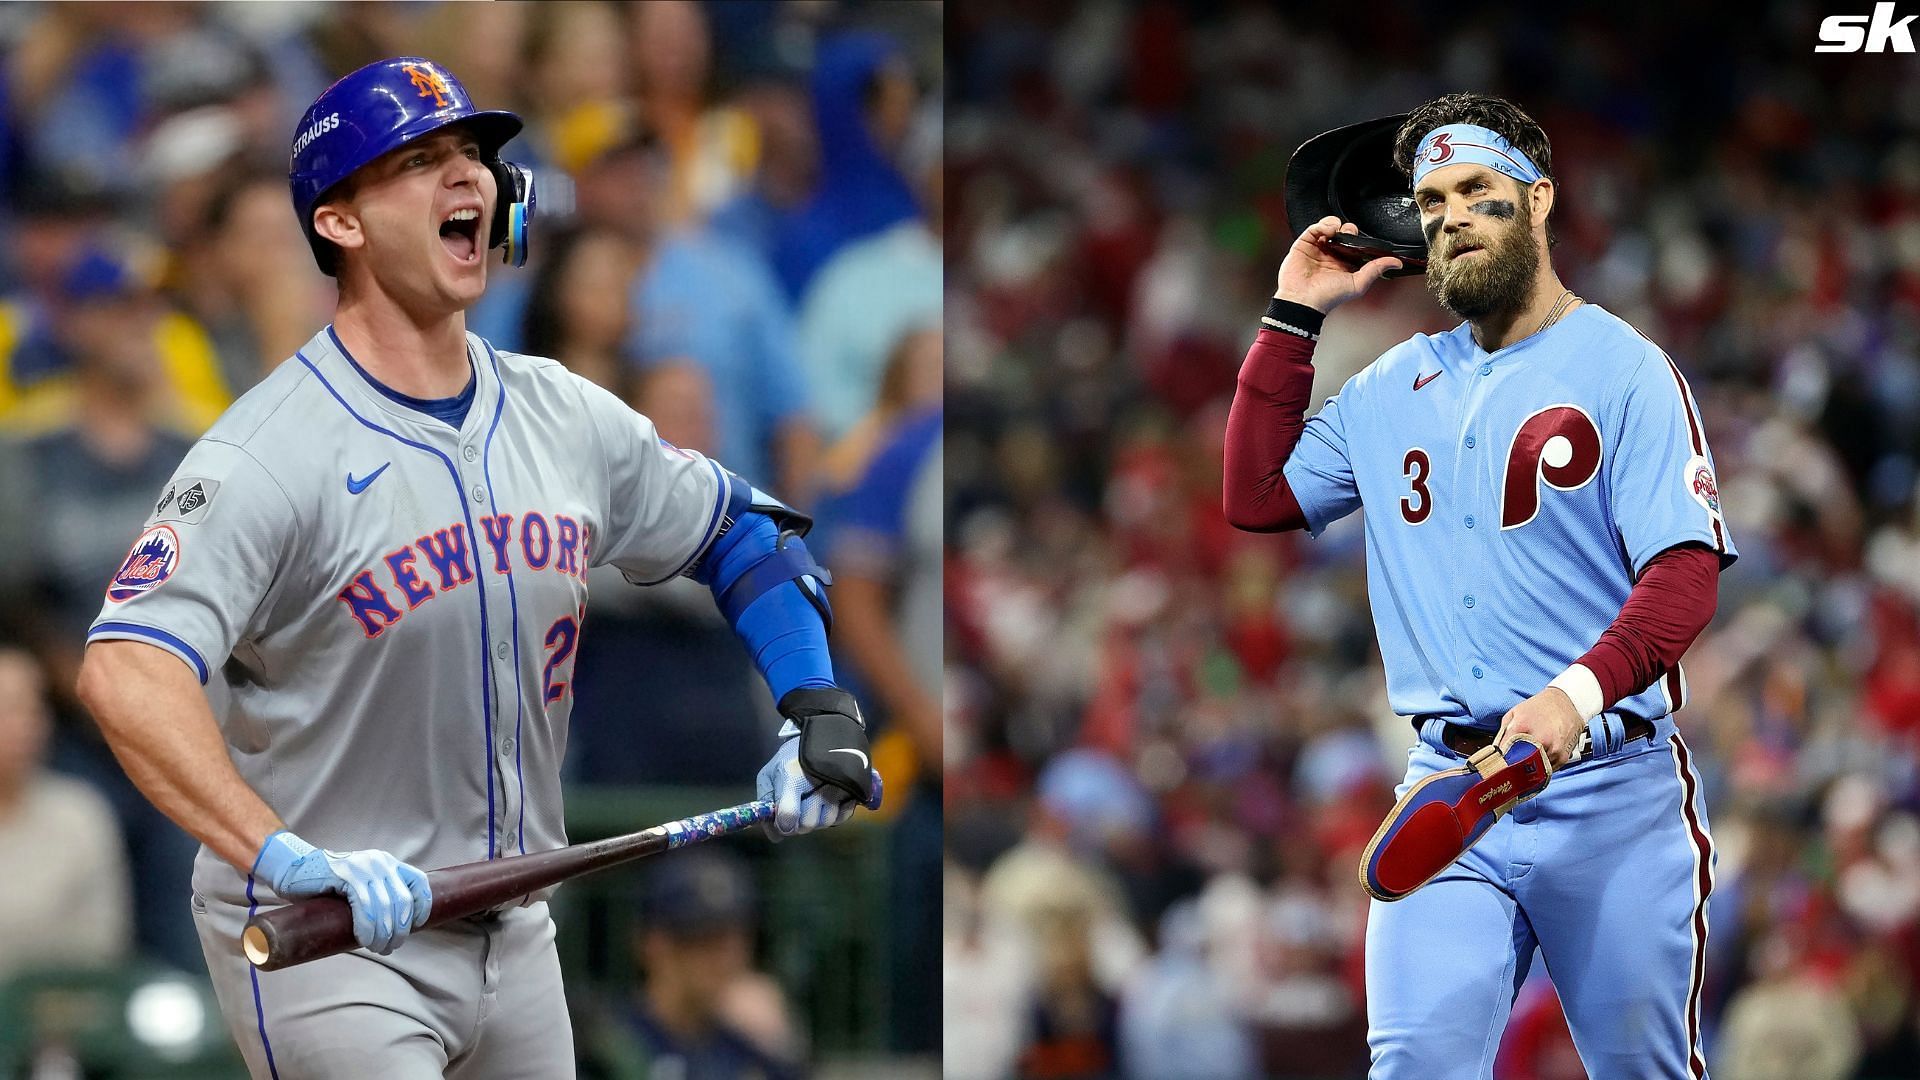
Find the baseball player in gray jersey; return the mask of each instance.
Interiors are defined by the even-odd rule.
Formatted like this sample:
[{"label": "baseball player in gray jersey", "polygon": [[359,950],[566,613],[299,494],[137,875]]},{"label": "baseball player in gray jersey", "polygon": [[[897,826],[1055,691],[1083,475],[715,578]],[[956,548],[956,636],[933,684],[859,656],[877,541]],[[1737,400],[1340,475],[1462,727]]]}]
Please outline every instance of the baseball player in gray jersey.
[{"label": "baseball player in gray jersey", "polygon": [[[464,311],[482,295],[488,248],[521,261],[534,202],[531,174],[497,155],[521,124],[512,114],[476,110],[454,77],[424,58],[393,58],[353,72],[320,95],[295,133],[290,177],[294,204],[321,267],[340,281],[336,320],[235,404],[187,454],[113,581],[90,637],[79,690],[130,776],[162,810],[201,840],[191,905],[223,1011],[255,1077],[545,1077],[573,1075],[574,1052],[545,899],[409,935],[424,924],[433,902],[422,869],[564,846],[560,776],[588,567],[610,562],[637,584],[689,575],[709,585],[779,700],[785,738],[757,781],[782,834],[842,823],[873,791],[864,723],[826,661],[827,577],[805,550],[806,519],[700,454],[665,444],[648,419],[551,360],[500,352],[465,330]],[[328,892],[348,898],[361,950],[270,973],[252,970],[237,947],[243,922],[260,907]],[[216,720],[200,687],[218,678],[231,706]]]}]

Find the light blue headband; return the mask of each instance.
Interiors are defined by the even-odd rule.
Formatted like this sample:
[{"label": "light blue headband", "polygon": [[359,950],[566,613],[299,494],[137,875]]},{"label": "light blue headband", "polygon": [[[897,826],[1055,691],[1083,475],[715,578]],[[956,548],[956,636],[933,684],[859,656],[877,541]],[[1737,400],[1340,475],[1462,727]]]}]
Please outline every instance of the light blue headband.
[{"label": "light blue headband", "polygon": [[1414,160],[1413,184],[1416,189],[1427,173],[1447,165],[1469,163],[1485,165],[1513,178],[1525,186],[1545,177],[1529,157],[1495,131],[1469,124],[1453,124],[1436,128],[1420,141]]}]

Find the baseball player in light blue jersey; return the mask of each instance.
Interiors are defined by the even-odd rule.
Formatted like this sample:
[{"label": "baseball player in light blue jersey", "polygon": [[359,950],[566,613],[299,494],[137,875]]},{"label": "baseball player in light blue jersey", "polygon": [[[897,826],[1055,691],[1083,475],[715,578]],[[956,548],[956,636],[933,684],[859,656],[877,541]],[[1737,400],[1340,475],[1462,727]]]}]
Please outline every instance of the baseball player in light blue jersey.
[{"label": "baseball player in light blue jersey", "polygon": [[[224,414],[186,456],[114,579],[90,635],[79,690],[130,776],[162,810],[202,841],[191,904],[223,1013],[256,1078],[558,1077],[574,1075],[570,1028],[545,898],[430,929],[427,869],[564,846],[560,777],[589,567],[611,562],[638,584],[687,574],[709,586],[772,689],[788,725],[757,785],[787,835],[841,823],[874,791],[864,724],[853,698],[835,686],[826,648],[828,578],[806,551],[807,519],[700,454],[665,444],[648,419],[552,360],[500,352],[464,328],[465,310],[482,295],[489,248],[523,260],[535,198],[532,175],[497,154],[522,125],[513,114],[477,110],[452,74],[420,57],[373,63],[333,84],[312,106],[292,139],[292,202],[322,269],[340,280],[336,319]],[[361,950],[273,972],[251,969],[238,948],[243,922],[261,907],[328,892],[348,898]],[[231,704],[216,720],[200,687],[218,679]]]},{"label": "baseball player in light blue jersey", "polygon": [[1558,195],[1545,134],[1525,113],[1500,99],[1458,93],[1387,120],[1378,170],[1398,167],[1432,294],[1465,322],[1445,334],[1413,336],[1352,377],[1309,421],[1301,419],[1313,376],[1308,362],[1325,313],[1418,261],[1407,251],[1355,263],[1354,250],[1393,251],[1334,215],[1305,228],[1281,266],[1276,296],[1242,372],[1228,429],[1226,511],[1242,529],[1319,531],[1363,507],[1368,589],[1392,707],[1417,733],[1400,793],[1457,770],[1479,750],[1537,743],[1553,771],[1535,796],[1484,816],[1477,831],[1451,835],[1453,861],[1430,880],[1395,892],[1375,884],[1367,936],[1367,989],[1372,1076],[1380,1080],[1487,1078],[1515,995],[1538,949],[1562,1000],[1580,1056],[1594,1078],[1705,1077],[1698,1015],[1713,855],[1697,771],[1672,716],[1687,700],[1679,657],[1712,615],[1717,573],[1735,559],[1696,402],[1675,362],[1623,320],[1565,290],[1551,264],[1549,218]]}]

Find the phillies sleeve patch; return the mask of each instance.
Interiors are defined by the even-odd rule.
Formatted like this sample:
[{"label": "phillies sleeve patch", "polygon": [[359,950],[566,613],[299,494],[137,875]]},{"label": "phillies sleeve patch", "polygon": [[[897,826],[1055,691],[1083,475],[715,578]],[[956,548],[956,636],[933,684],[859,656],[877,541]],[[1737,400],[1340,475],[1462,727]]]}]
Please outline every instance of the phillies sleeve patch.
[{"label": "phillies sleeve patch", "polygon": [[1721,514],[1721,504],[1718,495],[1716,479],[1710,465],[1703,456],[1696,455],[1688,460],[1685,478],[1690,496],[1716,517]]},{"label": "phillies sleeve patch", "polygon": [[174,480],[155,508],[151,522],[175,521],[185,524],[197,524],[205,518],[213,498],[221,484],[217,480],[195,477],[180,477]]},{"label": "phillies sleeve patch", "polygon": [[111,580],[107,593],[108,599],[115,603],[124,602],[139,594],[151,591],[166,582],[178,568],[180,561],[180,541],[174,530],[168,525],[156,525],[147,529],[135,542],[126,559]]}]

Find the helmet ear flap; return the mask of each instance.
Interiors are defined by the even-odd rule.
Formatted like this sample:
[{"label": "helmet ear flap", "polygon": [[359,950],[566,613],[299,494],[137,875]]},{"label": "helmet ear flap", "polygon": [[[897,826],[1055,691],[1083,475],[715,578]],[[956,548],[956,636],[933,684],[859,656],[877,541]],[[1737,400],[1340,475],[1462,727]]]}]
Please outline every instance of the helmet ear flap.
[{"label": "helmet ear flap", "polygon": [[496,209],[489,227],[488,248],[504,247],[503,263],[521,268],[527,262],[530,226],[535,203],[533,171],[520,163],[494,160],[487,163],[495,178],[498,191]]}]

